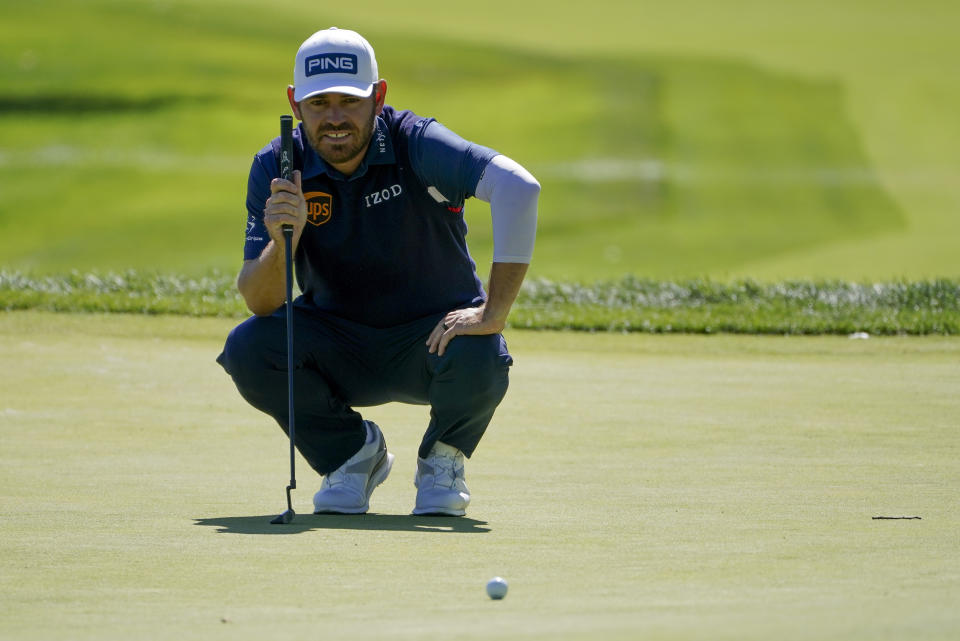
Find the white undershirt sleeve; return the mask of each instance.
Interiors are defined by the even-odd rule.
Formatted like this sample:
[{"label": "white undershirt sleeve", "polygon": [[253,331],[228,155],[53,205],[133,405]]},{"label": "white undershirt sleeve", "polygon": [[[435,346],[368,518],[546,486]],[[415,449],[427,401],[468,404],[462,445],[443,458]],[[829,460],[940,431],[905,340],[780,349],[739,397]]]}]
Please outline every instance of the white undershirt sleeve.
[{"label": "white undershirt sleeve", "polygon": [[490,204],[491,211],[494,249],[493,262],[527,263],[531,261],[536,234],[537,210],[540,186],[536,179],[518,163],[503,155],[497,155],[488,164],[475,190],[476,197]]}]

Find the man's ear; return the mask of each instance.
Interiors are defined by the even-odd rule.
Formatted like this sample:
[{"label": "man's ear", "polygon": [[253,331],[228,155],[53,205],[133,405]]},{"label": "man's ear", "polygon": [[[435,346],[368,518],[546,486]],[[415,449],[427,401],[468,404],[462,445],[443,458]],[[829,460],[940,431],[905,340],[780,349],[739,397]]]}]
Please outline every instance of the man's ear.
[{"label": "man's ear", "polygon": [[294,88],[291,84],[287,88],[287,95],[289,103],[293,111],[294,115],[298,120],[302,120],[299,104],[295,101],[294,96]]},{"label": "man's ear", "polygon": [[381,79],[375,84],[374,93],[376,112],[375,110],[376,115],[381,115],[385,102],[385,98],[387,90],[387,85],[386,81]]}]

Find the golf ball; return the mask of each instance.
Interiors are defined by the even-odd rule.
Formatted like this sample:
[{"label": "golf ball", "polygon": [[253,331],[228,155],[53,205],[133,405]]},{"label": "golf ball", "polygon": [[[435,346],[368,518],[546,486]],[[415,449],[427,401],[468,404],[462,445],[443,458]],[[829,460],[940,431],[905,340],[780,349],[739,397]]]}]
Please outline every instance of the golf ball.
[{"label": "golf ball", "polygon": [[486,585],[486,589],[487,593],[491,599],[498,600],[503,599],[507,593],[508,589],[508,583],[502,578],[498,576],[489,580]]}]

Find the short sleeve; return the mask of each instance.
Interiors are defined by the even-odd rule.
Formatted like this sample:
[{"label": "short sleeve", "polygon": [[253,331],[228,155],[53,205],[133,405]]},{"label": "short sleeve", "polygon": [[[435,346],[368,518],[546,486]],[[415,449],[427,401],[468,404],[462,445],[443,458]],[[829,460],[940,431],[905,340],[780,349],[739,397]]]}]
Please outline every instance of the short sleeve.
[{"label": "short sleeve", "polygon": [[265,167],[265,157],[269,156],[272,161],[272,151],[265,150],[255,156],[249,174],[246,200],[247,216],[244,250],[244,260],[251,260],[259,257],[263,250],[269,242],[270,238],[264,223],[264,210],[266,201],[270,195],[270,183],[274,176]]},{"label": "short sleeve", "polygon": [[464,139],[433,119],[423,119],[416,124],[410,141],[409,154],[412,167],[437,200],[445,200],[457,207],[467,199],[474,196],[476,187],[488,163],[498,152]]}]

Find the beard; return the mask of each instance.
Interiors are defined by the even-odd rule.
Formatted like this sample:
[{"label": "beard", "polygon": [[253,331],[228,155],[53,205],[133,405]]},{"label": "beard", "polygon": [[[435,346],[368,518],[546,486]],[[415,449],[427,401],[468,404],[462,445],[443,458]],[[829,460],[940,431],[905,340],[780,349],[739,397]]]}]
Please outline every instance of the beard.
[{"label": "beard", "polygon": [[[372,107],[369,119],[358,128],[351,126],[341,126],[337,127],[329,126],[320,127],[315,130],[307,130],[307,137],[310,145],[327,164],[334,166],[346,163],[365,153],[374,131],[376,116],[375,111]],[[351,134],[349,141],[342,144],[335,143],[324,137],[326,133],[345,132]]]}]

